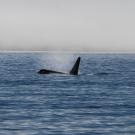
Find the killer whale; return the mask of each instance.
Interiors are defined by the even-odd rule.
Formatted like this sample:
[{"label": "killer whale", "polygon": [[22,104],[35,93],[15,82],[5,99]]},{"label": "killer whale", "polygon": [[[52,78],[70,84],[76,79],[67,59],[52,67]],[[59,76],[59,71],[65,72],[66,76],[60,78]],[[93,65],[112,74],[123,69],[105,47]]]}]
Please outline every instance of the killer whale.
[{"label": "killer whale", "polygon": [[40,74],[67,74],[74,75],[78,75],[79,67],[81,58],[79,57],[78,57],[75,63],[69,73],[67,73],[56,71],[46,69],[42,69],[37,72]]}]

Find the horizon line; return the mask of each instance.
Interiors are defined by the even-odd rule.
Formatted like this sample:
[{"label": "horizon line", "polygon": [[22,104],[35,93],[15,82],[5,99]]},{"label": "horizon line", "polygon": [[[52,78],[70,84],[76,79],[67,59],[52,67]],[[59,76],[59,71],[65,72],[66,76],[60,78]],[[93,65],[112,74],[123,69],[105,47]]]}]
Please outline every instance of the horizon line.
[{"label": "horizon line", "polygon": [[26,50],[15,50],[17,51],[13,50],[0,50],[0,53],[74,53],[89,54],[135,54],[135,52],[125,52],[119,51],[121,52],[117,51],[119,52],[114,51],[116,52],[112,51],[105,51],[107,52],[103,51],[92,51],[94,52],[90,51],[37,51],[33,50],[35,51],[30,50],[32,51]]}]

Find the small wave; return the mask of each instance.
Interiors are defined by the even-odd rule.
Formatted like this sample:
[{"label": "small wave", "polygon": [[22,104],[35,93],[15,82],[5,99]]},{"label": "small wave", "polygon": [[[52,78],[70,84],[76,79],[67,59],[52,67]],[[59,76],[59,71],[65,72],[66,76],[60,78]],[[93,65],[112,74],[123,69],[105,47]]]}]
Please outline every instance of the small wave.
[{"label": "small wave", "polygon": [[112,75],[121,74],[119,73],[118,73],[114,72],[116,73],[112,72],[98,72],[100,73],[95,73],[95,75],[103,76],[108,75]]}]

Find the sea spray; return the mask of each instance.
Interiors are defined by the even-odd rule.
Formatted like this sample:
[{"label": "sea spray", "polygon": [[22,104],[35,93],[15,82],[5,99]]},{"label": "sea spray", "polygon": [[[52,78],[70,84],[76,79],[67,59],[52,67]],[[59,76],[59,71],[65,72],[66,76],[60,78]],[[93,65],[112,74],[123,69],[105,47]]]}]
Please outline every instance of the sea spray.
[{"label": "sea spray", "polygon": [[40,59],[42,67],[43,68],[53,70],[59,71],[68,72],[70,71],[76,59],[76,56],[72,53],[73,54],[69,53],[53,52],[45,54],[44,55],[43,53]]}]

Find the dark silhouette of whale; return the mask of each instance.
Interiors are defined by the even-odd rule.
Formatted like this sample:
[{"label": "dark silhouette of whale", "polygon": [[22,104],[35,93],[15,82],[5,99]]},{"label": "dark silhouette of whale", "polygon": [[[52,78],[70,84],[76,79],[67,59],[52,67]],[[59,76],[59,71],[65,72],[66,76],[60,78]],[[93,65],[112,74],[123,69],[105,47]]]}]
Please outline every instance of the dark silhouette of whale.
[{"label": "dark silhouette of whale", "polygon": [[74,65],[70,71],[71,72],[67,73],[56,71],[46,69],[42,69],[37,72],[40,74],[67,74],[74,75],[78,75],[79,67],[80,63],[80,59],[82,58],[78,57]]}]

